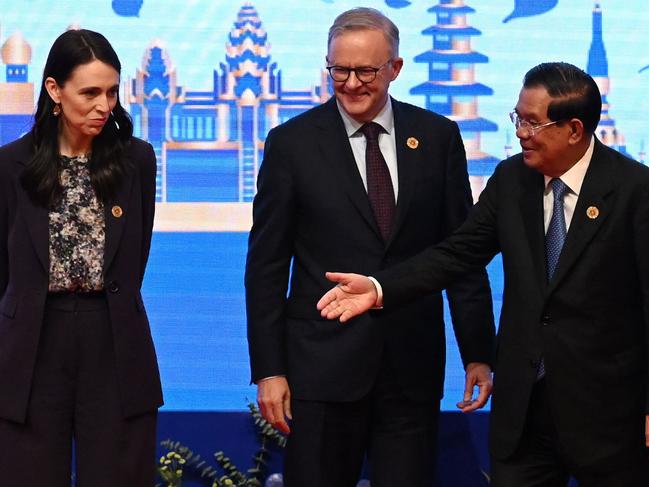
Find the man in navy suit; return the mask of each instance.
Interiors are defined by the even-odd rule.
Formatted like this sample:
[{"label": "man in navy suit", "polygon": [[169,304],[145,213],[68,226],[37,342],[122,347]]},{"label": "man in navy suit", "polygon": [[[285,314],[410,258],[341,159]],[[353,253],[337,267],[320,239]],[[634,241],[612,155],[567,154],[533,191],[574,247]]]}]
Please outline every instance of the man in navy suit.
[{"label": "man in navy suit", "polygon": [[523,152],[500,163],[465,223],[450,238],[400,266],[373,274],[376,284],[364,276],[333,274],[328,277],[339,284],[318,303],[324,317],[346,320],[378,304],[397,311],[402,304],[446,285],[501,252],[506,282],[497,345],[490,436],[493,486],[499,487],[565,487],[570,474],[578,479],[580,487],[632,487],[649,485],[646,444],[649,444],[648,365],[649,307],[649,169],[600,143],[594,135],[600,119],[601,97],[594,79],[578,68],[566,63],[543,63],[527,72],[512,118]]},{"label": "man in navy suit", "polygon": [[[252,378],[258,387],[258,400],[263,416],[282,431],[290,431],[285,461],[285,484],[289,487],[355,487],[364,458],[368,454],[373,487],[404,485],[422,487],[432,482],[439,404],[443,388],[445,348],[442,296],[437,291],[391,311],[377,310],[344,328],[321,318],[314,305],[329,286],[324,274],[330,268],[372,273],[402,261],[441,240],[462,223],[472,203],[464,149],[457,125],[441,116],[395,100],[388,95],[389,84],[398,77],[404,61],[398,56],[398,28],[375,9],[359,8],[340,14],[329,31],[327,63],[336,97],[272,130],[267,137],[255,201],[246,272],[248,331]],[[466,412],[483,406],[490,393],[494,329],[490,292],[484,269],[480,269],[448,289],[453,321],[466,371],[466,389],[461,406]],[[479,398],[471,402],[473,387],[480,386]]]}]

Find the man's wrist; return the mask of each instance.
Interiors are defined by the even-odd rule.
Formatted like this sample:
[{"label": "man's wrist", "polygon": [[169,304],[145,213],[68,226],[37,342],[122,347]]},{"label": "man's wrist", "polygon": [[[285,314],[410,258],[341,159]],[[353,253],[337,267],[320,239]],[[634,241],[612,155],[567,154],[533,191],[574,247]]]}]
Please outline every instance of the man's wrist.
[{"label": "man's wrist", "polygon": [[263,382],[273,379],[277,378],[281,378],[286,377],[283,375],[274,375],[276,376],[271,376],[262,378],[256,381],[255,384],[258,385]]}]

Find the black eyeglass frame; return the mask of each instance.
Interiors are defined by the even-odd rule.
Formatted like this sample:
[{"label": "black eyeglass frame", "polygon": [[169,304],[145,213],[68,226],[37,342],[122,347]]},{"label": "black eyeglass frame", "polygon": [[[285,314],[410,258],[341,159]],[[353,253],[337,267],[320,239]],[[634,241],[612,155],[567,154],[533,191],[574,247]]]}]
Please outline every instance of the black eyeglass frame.
[{"label": "black eyeglass frame", "polygon": [[[390,63],[395,60],[391,58],[378,67],[365,66],[353,68],[335,65],[325,66],[331,78],[336,82],[346,82],[353,71],[359,82],[366,84],[372,83],[376,79],[378,72]],[[343,77],[336,78],[334,74],[337,69],[340,74],[345,73],[347,74]]]}]

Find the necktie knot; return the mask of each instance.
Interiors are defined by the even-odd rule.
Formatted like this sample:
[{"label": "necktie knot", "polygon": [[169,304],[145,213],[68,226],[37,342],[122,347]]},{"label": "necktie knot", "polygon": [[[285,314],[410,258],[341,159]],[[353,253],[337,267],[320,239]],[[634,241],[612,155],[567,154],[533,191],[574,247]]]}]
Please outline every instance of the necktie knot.
[{"label": "necktie knot", "polygon": [[384,130],[378,123],[370,122],[365,124],[359,129],[364,135],[368,140],[377,140],[379,134]]}]

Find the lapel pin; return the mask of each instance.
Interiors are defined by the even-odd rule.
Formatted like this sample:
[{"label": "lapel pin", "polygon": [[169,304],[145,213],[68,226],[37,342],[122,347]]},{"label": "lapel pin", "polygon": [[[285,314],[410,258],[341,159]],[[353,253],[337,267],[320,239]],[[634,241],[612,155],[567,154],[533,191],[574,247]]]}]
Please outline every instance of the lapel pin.
[{"label": "lapel pin", "polygon": [[120,218],[123,214],[123,212],[122,208],[118,205],[114,205],[111,210],[112,214],[115,218]]},{"label": "lapel pin", "polygon": [[411,149],[417,149],[419,142],[415,137],[409,137],[406,142],[406,145]]},{"label": "lapel pin", "polygon": [[594,206],[591,206],[587,208],[586,213],[588,218],[591,219],[596,219],[599,215],[599,210],[598,208]]}]

